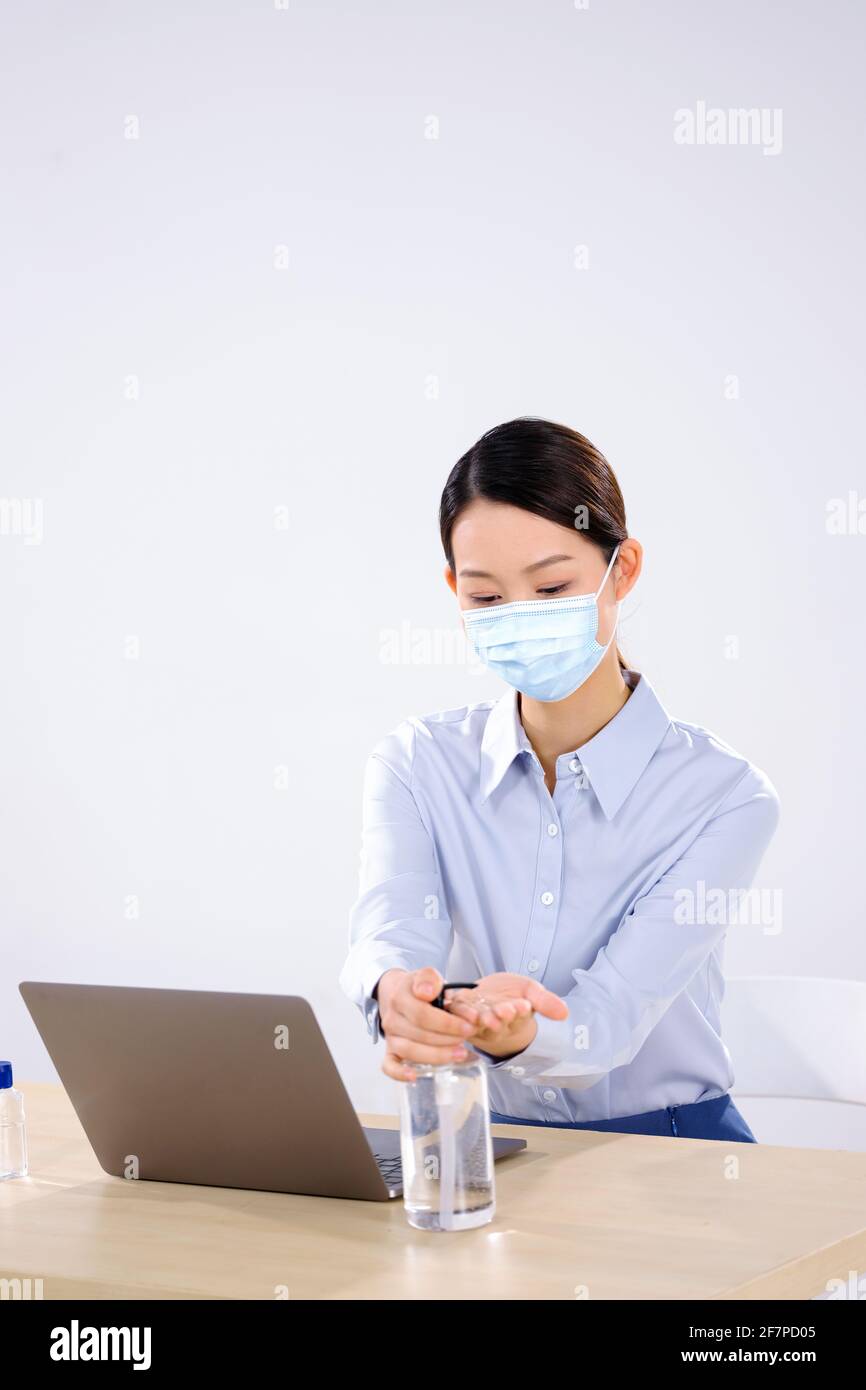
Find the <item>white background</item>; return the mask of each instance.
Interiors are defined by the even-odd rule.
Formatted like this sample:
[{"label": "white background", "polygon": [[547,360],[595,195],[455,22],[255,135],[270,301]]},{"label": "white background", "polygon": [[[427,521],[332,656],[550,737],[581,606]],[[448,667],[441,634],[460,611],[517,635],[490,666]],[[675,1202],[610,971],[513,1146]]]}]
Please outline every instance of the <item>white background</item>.
[{"label": "white background", "polygon": [[[616,468],[647,568],[625,616],[622,646],[675,716],[709,727],[768,773],[782,797],[782,821],[759,881],[783,892],[783,931],[732,930],[728,972],[866,977],[863,911],[863,534],[829,535],[827,503],[866,490],[863,456],[863,9],[855,3],[641,3],[351,3],[47,3],[5,7],[2,24],[2,498],[42,501],[43,543],[0,536],[0,591],[3,597],[0,1052],[24,1079],[54,1075],[16,989],[22,978],[301,993],[310,998],[358,1107],[397,1109],[360,1016],[337,987],[356,886],[361,774],[368,749],[404,716],[491,697],[502,687],[459,661],[382,661],[387,630],[429,635],[455,628],[457,609],[443,581],[435,512],[448,469],[485,428],[525,412],[560,420],[588,434]],[[675,110],[708,106],[782,109],[782,151],[674,143]]]}]

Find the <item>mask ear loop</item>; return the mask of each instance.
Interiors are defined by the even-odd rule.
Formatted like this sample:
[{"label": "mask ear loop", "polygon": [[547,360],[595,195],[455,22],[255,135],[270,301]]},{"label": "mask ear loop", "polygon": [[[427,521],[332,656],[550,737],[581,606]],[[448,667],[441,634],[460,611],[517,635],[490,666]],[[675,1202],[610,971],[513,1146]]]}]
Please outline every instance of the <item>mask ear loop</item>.
[{"label": "mask ear loop", "polygon": [[[618,543],[615,548],[607,567],[607,569],[599,587],[594,596],[594,601],[597,605],[598,598],[605,586],[620,549],[620,544]],[[621,600],[616,600],[616,605],[617,611],[616,618],[611,635],[602,652],[602,656],[606,654],[617,633]]]},{"label": "mask ear loop", "polygon": [[618,543],[613,552],[602,580],[593,597],[597,601],[601,592],[604,588],[613,566],[616,560],[620,547],[620,543]]}]

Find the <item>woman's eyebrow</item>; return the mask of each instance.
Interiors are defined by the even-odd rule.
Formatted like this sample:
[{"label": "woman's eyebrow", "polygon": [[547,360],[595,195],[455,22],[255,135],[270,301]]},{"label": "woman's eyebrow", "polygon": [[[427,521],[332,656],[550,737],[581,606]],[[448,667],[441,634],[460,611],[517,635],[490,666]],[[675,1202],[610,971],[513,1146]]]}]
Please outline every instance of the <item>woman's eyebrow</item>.
[{"label": "woman's eyebrow", "polygon": [[[564,553],[550,556],[531,564],[524,569],[523,573],[530,573],[547,566],[564,561],[573,561],[575,557]],[[467,568],[463,568],[459,572],[460,577],[495,579],[494,575],[484,571]]]},{"label": "woman's eyebrow", "polygon": [[524,573],[530,573],[542,568],[559,562],[572,560],[576,557],[566,554],[556,554],[534,563],[525,568]]}]

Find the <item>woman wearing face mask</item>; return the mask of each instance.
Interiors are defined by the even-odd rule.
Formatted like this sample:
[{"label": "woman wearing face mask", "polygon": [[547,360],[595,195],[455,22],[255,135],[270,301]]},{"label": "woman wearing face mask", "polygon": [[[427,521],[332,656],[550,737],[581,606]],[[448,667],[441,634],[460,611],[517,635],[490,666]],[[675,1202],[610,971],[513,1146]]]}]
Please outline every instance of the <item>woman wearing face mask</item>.
[{"label": "woman wearing face mask", "polygon": [[[385,1035],[384,1072],[399,1081],[413,1078],[412,1063],[443,1063],[459,1056],[465,1043],[488,1055],[492,1120],[755,1142],[729,1095],[734,1076],[719,1024],[726,914],[717,907],[747,890],[778,821],[778,798],[767,776],[706,729],[670,717],[644,674],[629,669],[615,642],[619,606],[641,575],[642,547],[628,535],[623,499],[610,465],[585,437],[563,426],[529,417],[491,429],[455,464],[439,508],[447,581],[456,596],[469,640],[483,661],[507,683],[502,698],[405,721],[377,745],[367,763],[364,795],[362,873],[340,985],[364,1013],[374,1041]],[[445,1009],[434,1005],[446,979],[478,983],[447,992]]]}]

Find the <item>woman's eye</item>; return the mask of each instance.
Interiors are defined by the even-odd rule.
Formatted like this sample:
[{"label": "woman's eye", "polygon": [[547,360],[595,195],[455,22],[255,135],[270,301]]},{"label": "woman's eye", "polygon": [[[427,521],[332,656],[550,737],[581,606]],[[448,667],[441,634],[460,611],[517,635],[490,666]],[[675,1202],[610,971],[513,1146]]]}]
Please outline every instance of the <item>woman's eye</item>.
[{"label": "woman's eye", "polygon": [[558,585],[540,589],[537,592],[546,596],[550,596],[561,592],[568,587],[569,580]]},{"label": "woman's eye", "polygon": [[495,603],[499,595],[490,595],[488,596],[473,596],[473,602],[481,604],[488,604]]}]

